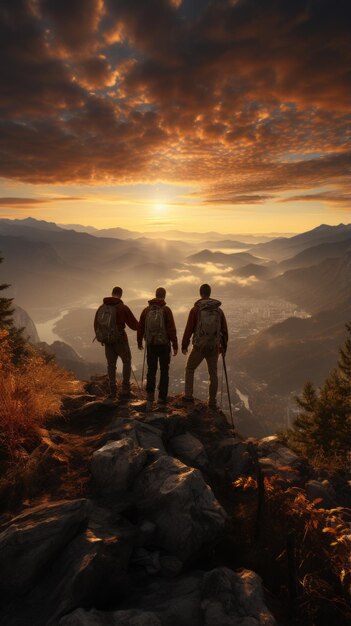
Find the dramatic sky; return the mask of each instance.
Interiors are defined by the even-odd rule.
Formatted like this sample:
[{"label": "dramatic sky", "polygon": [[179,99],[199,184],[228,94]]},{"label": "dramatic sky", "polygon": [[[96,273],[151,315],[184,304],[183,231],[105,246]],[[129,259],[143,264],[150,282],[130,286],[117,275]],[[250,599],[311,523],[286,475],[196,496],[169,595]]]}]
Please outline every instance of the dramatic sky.
[{"label": "dramatic sky", "polygon": [[0,6],[0,217],[35,217],[59,222],[91,224],[98,227],[119,226],[142,230],[177,228],[229,232],[297,232],[325,223],[350,222],[351,104],[351,4],[349,0],[4,0]]}]

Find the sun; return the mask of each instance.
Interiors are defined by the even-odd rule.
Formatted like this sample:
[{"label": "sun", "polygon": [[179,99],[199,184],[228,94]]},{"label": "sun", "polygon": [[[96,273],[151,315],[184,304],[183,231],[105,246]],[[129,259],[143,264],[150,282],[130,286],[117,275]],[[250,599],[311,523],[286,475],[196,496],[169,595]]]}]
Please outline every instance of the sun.
[{"label": "sun", "polygon": [[165,204],[161,203],[156,203],[153,205],[153,209],[155,213],[159,214],[163,214],[167,212],[168,208],[169,207]]}]

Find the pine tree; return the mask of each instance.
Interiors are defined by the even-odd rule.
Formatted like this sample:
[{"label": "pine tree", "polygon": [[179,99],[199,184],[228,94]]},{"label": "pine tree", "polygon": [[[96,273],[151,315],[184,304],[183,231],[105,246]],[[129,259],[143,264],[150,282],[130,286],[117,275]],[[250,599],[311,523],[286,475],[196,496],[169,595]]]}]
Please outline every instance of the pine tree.
[{"label": "pine tree", "polygon": [[[13,298],[9,298],[0,296],[0,330],[5,330],[8,332],[10,344],[14,362],[17,363],[26,355],[25,342],[22,332],[23,329],[18,329],[14,326],[13,319],[13,314],[14,310],[12,306]],[[0,292],[6,290],[10,285],[3,283],[0,286]],[[0,256],[0,265],[3,261],[3,257]]]},{"label": "pine tree", "polygon": [[322,456],[326,459],[339,459],[343,466],[347,465],[350,459],[351,439],[351,323],[347,323],[346,327],[348,334],[345,344],[340,350],[340,355],[337,368],[332,371],[318,391],[314,387],[310,381],[306,383],[301,397],[296,398],[298,404],[303,410],[297,417],[292,428],[288,433],[288,439],[293,447],[311,458]]}]

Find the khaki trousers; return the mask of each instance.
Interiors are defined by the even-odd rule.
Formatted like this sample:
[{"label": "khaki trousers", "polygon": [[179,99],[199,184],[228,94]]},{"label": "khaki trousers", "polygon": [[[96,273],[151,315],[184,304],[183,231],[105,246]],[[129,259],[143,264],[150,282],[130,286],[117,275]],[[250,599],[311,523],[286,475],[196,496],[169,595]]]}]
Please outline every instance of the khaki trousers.
[{"label": "khaki trousers", "polygon": [[131,353],[128,341],[129,340],[123,339],[112,344],[105,344],[105,354],[107,361],[107,370],[111,393],[115,393],[116,389],[116,368],[117,358],[120,357],[123,364],[122,377],[123,375],[123,389],[128,390],[130,386],[131,366]]},{"label": "khaki trousers", "polygon": [[219,353],[218,350],[204,351],[193,347],[187,361],[185,373],[185,396],[189,398],[193,397],[194,372],[204,359],[206,359],[209,376],[209,404],[216,404],[216,399],[218,387],[218,383],[217,366]]}]

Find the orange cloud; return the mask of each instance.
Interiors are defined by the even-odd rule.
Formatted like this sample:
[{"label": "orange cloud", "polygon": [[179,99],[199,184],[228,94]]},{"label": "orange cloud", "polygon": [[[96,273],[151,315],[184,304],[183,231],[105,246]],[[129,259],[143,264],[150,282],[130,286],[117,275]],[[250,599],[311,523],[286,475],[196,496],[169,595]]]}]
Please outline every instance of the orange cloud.
[{"label": "orange cloud", "polygon": [[261,204],[278,192],[332,185],[338,197],[345,196],[349,183],[351,125],[349,110],[351,95],[349,37],[350,5],[346,1],[315,3],[306,1],[247,0],[189,3],[178,0],[59,0],[40,0],[35,4],[29,0],[7,4],[0,13],[1,46],[0,75],[2,90],[0,101],[0,173],[1,177],[35,183],[169,181],[197,182],[202,186],[204,202],[208,204]]}]

